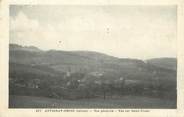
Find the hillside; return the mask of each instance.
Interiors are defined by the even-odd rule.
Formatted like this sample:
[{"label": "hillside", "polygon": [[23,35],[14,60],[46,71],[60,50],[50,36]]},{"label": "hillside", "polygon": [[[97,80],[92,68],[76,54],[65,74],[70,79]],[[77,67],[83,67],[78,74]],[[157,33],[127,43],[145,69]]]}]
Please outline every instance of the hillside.
[{"label": "hillside", "polygon": [[[147,72],[159,71],[160,70],[167,72],[173,72],[172,69],[163,69],[168,67],[159,67],[164,65],[169,67],[176,65],[176,63],[169,59],[162,58],[158,59],[154,59],[148,60],[149,65],[141,60],[133,59],[122,59],[114,57],[100,53],[87,51],[57,51],[53,50],[49,51],[29,51],[28,47],[23,47],[16,45],[12,45],[11,43],[9,52],[10,58],[10,63],[23,64],[28,65],[32,65],[43,66],[51,68],[56,71],[65,72],[69,69],[73,72],[79,72],[77,71],[88,72],[96,71],[107,72],[114,72],[120,74],[124,73],[126,76],[126,74],[130,74],[143,73],[144,75],[148,74]],[[17,46],[16,48],[13,46]]]},{"label": "hillside", "polygon": [[[173,59],[158,58],[149,60],[146,62],[136,59],[123,58],[119,58],[111,56],[102,53],[87,51],[59,51],[53,50],[47,51],[43,51],[35,47],[25,47],[11,44],[9,50],[9,65],[10,87],[10,94],[17,95],[22,95],[43,96],[47,97],[52,95],[52,97],[56,97],[60,96],[67,99],[81,97],[92,97],[101,94],[105,91],[104,95],[112,95],[112,92],[116,94],[113,95],[127,94],[136,95],[145,95],[145,92],[148,88],[150,91],[147,95],[156,95],[151,92],[156,91],[161,93],[158,94],[168,98],[175,98],[176,90],[176,69],[173,69],[173,66],[176,66],[176,62],[173,62]],[[90,93],[88,92],[95,92],[96,93]],[[174,95],[167,95],[172,94]]]},{"label": "hillside", "polygon": [[177,68],[177,62],[176,58],[153,58],[155,59],[151,59],[147,60],[148,63],[158,67],[164,68],[174,70],[178,69]]}]

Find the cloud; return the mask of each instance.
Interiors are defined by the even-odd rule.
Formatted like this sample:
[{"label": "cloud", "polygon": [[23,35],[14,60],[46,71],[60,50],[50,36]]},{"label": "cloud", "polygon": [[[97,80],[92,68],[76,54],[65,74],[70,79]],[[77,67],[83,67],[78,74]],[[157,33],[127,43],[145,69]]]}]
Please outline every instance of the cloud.
[{"label": "cloud", "polygon": [[[102,9],[99,11],[91,10],[85,11],[85,9],[81,9],[75,11],[71,10],[68,15],[66,10],[65,15],[57,16],[57,23],[54,17],[53,21],[51,16],[47,18],[49,18],[49,22],[43,23],[46,20],[42,16],[43,13],[39,13],[35,16],[31,18],[29,14],[22,11],[19,11],[16,16],[10,18],[10,42],[19,44],[24,45],[33,45],[46,50],[50,49],[69,50],[88,50],[102,52],[111,55],[119,57],[143,58],[162,57],[169,56],[176,57],[176,20],[174,19],[172,20],[162,14],[161,15],[153,10],[151,14],[138,11],[134,14],[134,12],[128,13],[128,11],[124,12],[125,14],[115,12],[111,13],[110,12],[106,12]],[[173,18],[170,15],[169,18]]]},{"label": "cloud", "polygon": [[15,18],[11,18],[10,21],[10,30],[24,31],[25,30],[31,30],[35,29],[39,27],[39,24],[37,20],[32,20],[28,19],[28,18],[23,12],[19,12],[17,16]]},{"label": "cloud", "polygon": [[23,12],[19,12],[17,16],[15,18],[11,18],[10,23],[10,42],[15,43],[17,43],[23,45],[34,45],[39,47],[43,49],[54,48],[55,48],[56,42],[58,42],[60,37],[59,34],[54,27],[49,24],[45,25],[40,25],[40,24],[37,20],[31,19],[28,18]]}]

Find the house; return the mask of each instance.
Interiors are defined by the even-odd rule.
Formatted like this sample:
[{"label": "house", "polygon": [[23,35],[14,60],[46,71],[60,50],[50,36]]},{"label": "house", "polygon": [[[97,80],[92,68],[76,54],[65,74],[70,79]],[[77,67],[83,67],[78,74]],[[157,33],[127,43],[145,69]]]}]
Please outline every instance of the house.
[{"label": "house", "polygon": [[98,78],[99,78],[104,75],[103,74],[102,72],[101,72],[93,72],[89,73],[89,74]]},{"label": "house", "polygon": [[40,79],[32,79],[34,80],[30,80],[27,84],[27,87],[30,88],[39,88],[40,83]]},{"label": "house", "polygon": [[98,85],[101,85],[102,83],[103,82],[99,80],[95,80],[94,83]]}]

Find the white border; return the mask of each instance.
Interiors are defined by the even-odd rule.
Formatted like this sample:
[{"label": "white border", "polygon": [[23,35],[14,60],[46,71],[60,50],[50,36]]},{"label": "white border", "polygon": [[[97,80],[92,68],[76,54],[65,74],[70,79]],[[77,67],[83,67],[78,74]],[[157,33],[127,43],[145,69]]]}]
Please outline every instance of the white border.
[{"label": "white border", "polygon": [[[5,0],[1,0],[0,3],[0,58],[0,79],[1,77],[0,86],[1,97],[0,100],[0,117],[13,117],[15,116],[20,117],[25,116],[29,117],[36,116],[71,116],[106,116],[104,117],[113,116],[122,116],[151,117],[155,117],[159,116],[164,117],[183,117],[184,115],[184,46],[183,48],[184,40],[184,1],[182,0],[133,0],[135,1],[127,0],[9,0],[11,1]],[[37,113],[36,114],[35,109],[8,109],[8,55],[9,33],[9,5],[12,5],[10,4],[19,5],[46,5],[50,4],[55,5],[177,5],[177,45],[178,49],[177,53],[178,57],[177,88],[177,95],[178,93],[177,102],[177,109],[147,109],[145,110],[150,110],[150,112],[133,112],[125,113],[127,112],[121,113],[104,113],[84,112],[73,113],[55,112],[43,113],[45,112]]]}]

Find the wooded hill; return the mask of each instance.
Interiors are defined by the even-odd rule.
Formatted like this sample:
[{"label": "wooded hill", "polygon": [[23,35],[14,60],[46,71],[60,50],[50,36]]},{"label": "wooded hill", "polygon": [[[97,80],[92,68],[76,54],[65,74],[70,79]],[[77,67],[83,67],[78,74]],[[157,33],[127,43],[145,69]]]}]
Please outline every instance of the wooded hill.
[{"label": "wooded hill", "polygon": [[177,62],[176,58],[157,58],[144,61],[143,60],[124,58],[119,58],[111,56],[102,53],[87,51],[60,51],[54,50],[44,51],[32,46],[30,47],[24,47],[19,45],[11,44],[9,46],[9,62],[10,94],[19,95],[49,96],[53,97],[70,99],[92,97],[98,96],[127,95],[144,95],[161,97],[170,98],[176,98],[176,80]]}]

